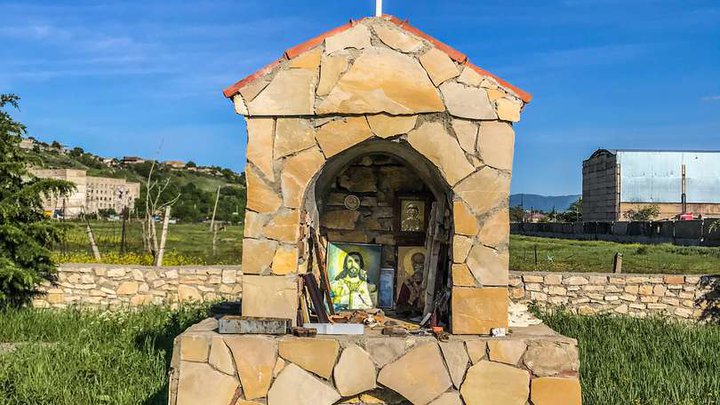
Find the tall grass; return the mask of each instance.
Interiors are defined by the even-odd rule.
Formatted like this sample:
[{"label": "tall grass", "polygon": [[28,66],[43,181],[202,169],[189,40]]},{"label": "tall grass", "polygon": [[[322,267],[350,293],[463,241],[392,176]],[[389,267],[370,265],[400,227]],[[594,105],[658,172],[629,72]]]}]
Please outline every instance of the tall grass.
[{"label": "tall grass", "polygon": [[205,316],[207,309],[201,306],[186,306],[176,310],[160,307],[147,307],[135,312],[111,312],[71,310],[39,310],[33,309],[0,311],[0,342],[12,342],[4,345],[5,352],[0,352],[0,404],[43,404],[66,405],[103,404],[167,404],[167,371],[172,351],[172,339],[189,326]]},{"label": "tall grass", "polygon": [[680,405],[720,404],[720,326],[687,324],[658,318],[642,319],[604,315],[594,316],[579,316],[559,311],[540,315],[548,325],[564,335],[578,339],[581,356],[581,381],[585,405],[599,404]]},{"label": "tall grass", "polygon": [[[243,227],[239,225],[227,225],[217,233],[215,250],[213,250],[213,233],[208,230],[209,224],[182,223],[184,224],[169,224],[164,264],[169,265],[240,264],[242,253],[242,243]],[[96,242],[102,256],[102,262],[109,264],[152,264],[152,256],[144,249],[142,223],[136,220],[131,220],[126,225],[126,236],[125,253],[121,255],[122,226],[121,222],[97,221],[91,222]],[[90,246],[84,222],[68,221],[64,223],[65,233],[63,240],[53,248],[56,262],[64,263],[79,262],[95,262]]]}]

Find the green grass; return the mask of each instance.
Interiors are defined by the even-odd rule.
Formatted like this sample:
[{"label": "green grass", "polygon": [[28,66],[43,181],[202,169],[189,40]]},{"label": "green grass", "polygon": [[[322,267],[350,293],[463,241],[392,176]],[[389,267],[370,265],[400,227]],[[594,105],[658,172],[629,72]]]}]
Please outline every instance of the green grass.
[{"label": "green grass", "polygon": [[[192,324],[205,317],[206,307],[185,306],[175,311],[165,307],[146,307],[134,312],[111,312],[70,310],[45,310],[33,309],[0,311],[0,403],[6,405],[33,404],[72,405],[99,404],[167,404],[167,374],[172,348],[172,339]],[[564,335],[578,339],[581,353],[581,381],[585,405],[696,405],[720,403],[720,325],[694,325],[659,319],[636,319],[627,317],[599,316],[584,317],[561,312],[539,314],[547,324]],[[7,351],[9,344],[15,344],[15,351]]]},{"label": "green grass", "polygon": [[[170,224],[168,230],[165,263],[169,265],[198,264],[237,264],[241,263],[243,227],[238,225],[226,226],[225,230],[218,232],[216,250],[213,254],[212,245],[213,233],[209,231],[209,224]],[[104,263],[115,264],[149,264],[151,259],[144,249],[142,239],[142,224],[136,220],[128,222],[126,232],[127,248],[126,252],[131,253],[124,257],[120,256],[121,222],[97,221],[90,222]],[[94,261],[88,240],[84,223],[67,221],[67,232],[64,242],[54,248],[58,262],[83,262]],[[157,224],[159,233],[162,224]]]},{"label": "green grass", "polygon": [[[716,273],[720,267],[720,248],[712,247],[688,247],[665,244],[654,245],[626,244],[602,241],[586,241],[546,238],[516,235],[510,235],[510,269],[518,271],[561,271],[584,272],[612,272],[614,255],[618,252],[623,254],[622,273],[645,273],[698,274]],[[535,249],[537,249],[537,265],[535,261]]]},{"label": "green grass", "polygon": [[[177,310],[160,307],[147,307],[135,312],[110,312],[67,310],[18,310],[0,311],[0,343],[0,367],[0,403],[5,405],[26,404],[78,405],[91,404],[167,404],[167,373],[172,351],[172,339],[192,324],[205,317],[205,307],[183,307]],[[15,350],[9,351],[7,342],[15,344]]]},{"label": "green grass", "polygon": [[581,383],[583,391],[583,404],[588,405],[624,404],[661,405],[669,404],[680,405],[720,404],[720,325],[697,325],[659,319],[636,319],[628,317],[600,316],[579,316],[561,312],[540,314],[547,324],[562,334],[578,339],[581,356]]}]

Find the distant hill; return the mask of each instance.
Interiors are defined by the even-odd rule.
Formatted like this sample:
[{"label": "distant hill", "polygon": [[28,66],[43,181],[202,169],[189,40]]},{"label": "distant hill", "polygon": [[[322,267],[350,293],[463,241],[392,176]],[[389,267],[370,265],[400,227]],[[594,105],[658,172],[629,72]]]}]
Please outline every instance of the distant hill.
[{"label": "distant hill", "polygon": [[526,209],[533,209],[548,212],[552,211],[554,209],[559,212],[565,211],[569,208],[571,204],[579,199],[581,195],[548,196],[533,194],[514,194],[510,196],[510,206],[513,207],[522,205]]},{"label": "distant hill", "polygon": [[21,146],[25,151],[35,167],[46,168],[57,168],[86,170],[89,176],[120,178],[141,183],[141,197],[136,202],[136,211],[142,212],[144,208],[145,186],[151,167],[153,174],[153,180],[163,187],[167,183],[166,191],[160,201],[168,200],[180,195],[179,199],[173,208],[173,216],[184,222],[197,222],[207,219],[212,213],[218,188],[220,186],[220,195],[217,208],[216,219],[235,222],[242,221],[246,200],[244,174],[216,166],[199,166],[192,162],[187,163],[175,161],[155,162],[136,157],[112,158],[102,157],[86,151],[79,147],[65,147],[56,142],[49,144],[28,138]]}]

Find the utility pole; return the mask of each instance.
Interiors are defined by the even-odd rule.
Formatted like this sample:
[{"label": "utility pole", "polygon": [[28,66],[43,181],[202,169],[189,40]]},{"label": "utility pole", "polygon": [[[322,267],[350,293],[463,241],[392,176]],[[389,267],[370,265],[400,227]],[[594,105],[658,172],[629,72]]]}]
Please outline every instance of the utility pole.
[{"label": "utility pole", "polygon": [[210,225],[209,231],[213,231],[214,224],[215,220],[216,212],[217,207],[220,194],[220,190],[222,186],[218,186],[215,203],[214,204],[213,212],[210,224]]},{"label": "utility pole", "polygon": [[377,17],[381,17],[383,13],[382,12],[382,6],[383,0],[376,0],[376,11],[375,16]]}]

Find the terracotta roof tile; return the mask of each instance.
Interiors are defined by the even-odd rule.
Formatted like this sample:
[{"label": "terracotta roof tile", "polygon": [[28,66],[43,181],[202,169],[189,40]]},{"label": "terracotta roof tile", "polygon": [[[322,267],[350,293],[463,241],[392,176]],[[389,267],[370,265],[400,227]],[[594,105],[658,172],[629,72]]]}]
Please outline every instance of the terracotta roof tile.
[{"label": "terracotta roof tile", "polygon": [[[494,78],[498,83],[510,89],[514,92],[527,104],[532,98],[531,94],[515,86],[487,71],[471,63],[466,55],[459,51],[410,25],[407,20],[404,21],[394,16],[385,14],[382,18],[393,23],[404,30],[424,39],[431,43],[438,49],[444,52],[452,59],[460,64],[464,64],[482,75]],[[282,57],[276,61],[266,66],[247,77],[226,88],[223,92],[224,96],[229,98],[235,95],[244,86],[250,82],[270,72],[278,65],[285,60],[293,59],[302,53],[321,44],[326,38],[347,30],[351,28],[360,22],[373,17],[367,17],[357,21],[352,20],[348,23],[333,29],[300,44],[285,51]]]}]

